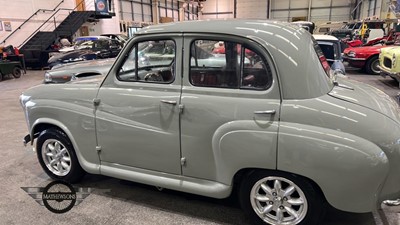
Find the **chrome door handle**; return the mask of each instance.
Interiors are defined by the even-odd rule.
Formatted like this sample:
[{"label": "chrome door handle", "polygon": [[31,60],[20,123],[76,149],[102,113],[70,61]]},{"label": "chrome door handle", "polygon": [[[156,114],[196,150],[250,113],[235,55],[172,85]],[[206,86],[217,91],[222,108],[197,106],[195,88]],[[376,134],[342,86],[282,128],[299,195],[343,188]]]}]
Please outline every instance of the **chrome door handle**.
[{"label": "chrome door handle", "polygon": [[172,105],[176,105],[177,103],[177,101],[163,100],[161,100],[162,103],[171,104]]},{"label": "chrome door handle", "polygon": [[254,114],[267,114],[274,115],[276,112],[276,110],[266,110],[264,111],[254,111]]}]

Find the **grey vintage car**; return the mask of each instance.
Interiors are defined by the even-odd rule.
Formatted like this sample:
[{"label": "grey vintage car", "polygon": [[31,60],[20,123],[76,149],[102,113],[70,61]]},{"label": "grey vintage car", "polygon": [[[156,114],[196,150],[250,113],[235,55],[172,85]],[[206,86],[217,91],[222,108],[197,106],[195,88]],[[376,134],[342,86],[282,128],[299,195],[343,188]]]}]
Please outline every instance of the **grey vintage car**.
[{"label": "grey vintage car", "polygon": [[[329,72],[329,66],[311,35],[302,28],[273,21],[241,20],[197,21],[157,25],[144,28],[128,42],[105,77],[97,76],[57,85],[41,85],[25,91],[20,98],[29,128],[29,134],[24,138],[24,142],[34,144],[40,164],[51,178],[74,182],[79,181],[85,173],[99,174],[185,192],[217,198],[227,198],[237,189],[242,209],[258,224],[319,224],[326,204],[347,212],[370,212],[378,207],[383,200],[400,197],[400,114],[397,104],[382,92],[370,86],[344,79],[333,80]],[[211,41],[224,44],[223,63],[217,65],[204,63],[213,48],[203,48]],[[162,46],[164,54],[157,55],[145,64],[139,63],[141,50],[155,44]]]}]

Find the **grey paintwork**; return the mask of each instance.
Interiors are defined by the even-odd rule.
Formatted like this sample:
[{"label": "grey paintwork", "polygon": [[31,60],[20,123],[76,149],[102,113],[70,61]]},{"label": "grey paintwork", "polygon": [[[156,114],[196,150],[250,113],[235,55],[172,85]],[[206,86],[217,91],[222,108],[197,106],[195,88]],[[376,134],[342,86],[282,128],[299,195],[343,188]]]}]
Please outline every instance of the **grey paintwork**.
[{"label": "grey paintwork", "polygon": [[[335,86],[325,73],[313,48],[310,34],[300,28],[276,22],[256,21],[204,21],[151,26],[143,29],[127,43],[106,77],[80,80],[66,84],[37,86],[26,91],[21,97],[31,135],[49,124],[57,126],[65,132],[72,141],[82,168],[91,173],[98,173],[167,188],[219,198],[227,197],[232,189],[234,174],[243,169],[256,168],[286,171],[309,178],[319,186],[329,203],[338,209],[354,212],[369,212],[376,208],[383,199],[399,197],[400,183],[400,121],[398,107],[386,95],[371,87],[343,79],[338,80],[339,86]],[[192,86],[188,80],[190,59],[189,52],[191,40],[216,38],[243,43],[259,51],[271,66],[273,82],[268,90],[260,91],[199,87]],[[170,84],[162,84],[118,81],[116,75],[126,56],[137,41],[167,37],[175,40],[176,45],[175,80]],[[276,110],[275,115],[258,115],[253,113],[260,110]],[[177,101],[176,105],[161,103],[160,100]],[[101,102],[96,108],[92,99],[97,99]],[[96,150],[96,146],[101,146],[100,154]],[[186,158],[183,164],[180,158]]]}]

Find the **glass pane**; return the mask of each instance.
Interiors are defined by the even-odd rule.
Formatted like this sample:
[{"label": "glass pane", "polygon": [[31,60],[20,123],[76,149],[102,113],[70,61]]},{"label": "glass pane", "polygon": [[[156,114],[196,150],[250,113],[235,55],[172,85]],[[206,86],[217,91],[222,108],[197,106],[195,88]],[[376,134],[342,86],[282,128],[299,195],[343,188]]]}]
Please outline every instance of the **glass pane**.
[{"label": "glass pane", "polygon": [[139,59],[138,68],[138,80],[148,82],[165,83],[169,83],[173,81],[174,77],[175,53],[175,43],[171,40],[163,40],[161,41],[151,41],[143,42],[139,43],[138,48],[138,61]]},{"label": "glass pane", "polygon": [[135,74],[136,62],[136,47],[133,47],[132,49],[126,58],[124,63],[121,68],[120,68],[118,73],[117,78],[122,81],[134,81],[136,78]]},{"label": "glass pane", "polygon": [[271,83],[271,79],[272,75],[271,70],[269,66],[263,59],[260,55],[253,51],[247,48],[243,48],[242,53],[244,53],[244,56],[242,60],[243,68],[243,72],[242,79],[241,88],[252,89],[259,89],[263,90],[269,87]]},{"label": "glass pane", "polygon": [[230,88],[238,88],[239,62],[237,51],[237,44],[230,42],[211,40],[198,40],[192,43],[191,48],[190,77],[190,82],[195,86]]},{"label": "glass pane", "polygon": [[138,43],[129,53],[118,73],[118,79],[124,81],[134,81],[158,83],[170,83],[174,80],[175,54],[175,43],[171,40],[163,40],[159,41],[147,41]]}]

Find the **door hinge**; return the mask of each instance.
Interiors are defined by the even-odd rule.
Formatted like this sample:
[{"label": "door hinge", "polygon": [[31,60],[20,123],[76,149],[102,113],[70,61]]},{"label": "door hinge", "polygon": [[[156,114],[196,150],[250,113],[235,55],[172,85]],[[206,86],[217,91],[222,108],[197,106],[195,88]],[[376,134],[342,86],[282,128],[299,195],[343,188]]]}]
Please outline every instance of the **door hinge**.
[{"label": "door hinge", "polygon": [[94,106],[99,106],[101,101],[100,99],[96,98],[94,100],[93,98],[93,102]]},{"label": "door hinge", "polygon": [[183,104],[179,104],[179,112],[182,113],[183,113],[184,107],[184,105]]},{"label": "door hinge", "polygon": [[96,146],[96,150],[99,154],[101,151],[101,146]]},{"label": "door hinge", "polygon": [[181,159],[181,166],[186,166],[186,159],[187,158],[183,157]]}]

